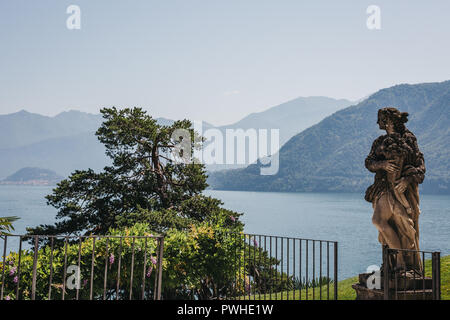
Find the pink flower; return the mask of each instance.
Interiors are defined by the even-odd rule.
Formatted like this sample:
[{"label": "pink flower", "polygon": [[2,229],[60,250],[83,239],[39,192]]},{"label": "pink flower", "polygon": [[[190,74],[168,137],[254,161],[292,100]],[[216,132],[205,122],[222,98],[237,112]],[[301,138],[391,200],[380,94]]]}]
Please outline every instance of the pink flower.
[{"label": "pink flower", "polygon": [[115,259],[115,258],[114,254],[111,254],[109,258],[109,261],[110,265],[114,263]]},{"label": "pink flower", "polygon": [[151,260],[152,264],[156,264],[157,261],[156,260],[153,256],[151,256]]},{"label": "pink flower", "polygon": [[10,276],[14,275],[16,273],[17,267],[12,267],[10,270],[9,275],[10,273]]},{"label": "pink flower", "polygon": [[14,283],[18,283],[18,276],[15,276],[13,280]]},{"label": "pink flower", "polygon": [[5,298],[5,300],[11,300],[10,296],[8,294]]},{"label": "pink flower", "polygon": [[236,218],[234,216],[230,216],[230,218],[234,223],[236,220]]},{"label": "pink flower", "polygon": [[253,240],[255,248],[256,247],[258,247],[258,243],[256,239],[254,238]]}]

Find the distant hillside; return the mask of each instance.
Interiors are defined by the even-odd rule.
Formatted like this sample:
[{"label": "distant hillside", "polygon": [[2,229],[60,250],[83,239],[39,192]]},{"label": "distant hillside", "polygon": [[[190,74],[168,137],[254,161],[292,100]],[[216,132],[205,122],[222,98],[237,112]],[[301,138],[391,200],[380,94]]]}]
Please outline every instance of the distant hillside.
[{"label": "distant hillside", "polygon": [[208,181],[212,188],[229,190],[280,191],[362,191],[373,182],[373,175],[364,168],[364,160],[370,150],[372,141],[382,133],[376,124],[378,108],[393,106],[410,113],[409,121],[406,126],[417,136],[419,146],[424,154],[427,169],[426,178],[420,189],[425,192],[450,194],[450,80],[439,83],[428,83],[413,85],[403,84],[381,90],[360,103],[337,112],[290,139],[280,150],[280,169],[277,175],[269,176],[260,176],[259,164],[250,165],[247,168],[211,173]]},{"label": "distant hillside", "polygon": [[71,136],[86,132],[95,132],[102,122],[102,116],[99,114],[91,114],[75,111],[62,112],[54,117],[50,117],[32,113],[23,110],[12,114],[0,115],[0,137],[8,137],[0,140],[0,149],[11,148],[15,148],[29,145],[49,139]]},{"label": "distant hillside", "polygon": [[[95,170],[99,170],[110,164],[103,146],[97,139],[95,132],[101,124],[103,116],[76,111],[70,111],[61,113],[54,117],[49,117],[22,111],[6,115],[0,115],[0,136],[5,138],[0,140],[0,179],[13,172],[25,167],[46,167],[67,176],[76,169],[82,169],[91,168]],[[310,97],[306,98],[299,98],[261,112],[252,114],[234,124],[218,127],[225,135],[226,128],[235,129],[240,128],[245,130],[250,128],[259,129],[280,129],[280,145],[297,133],[319,121],[324,117],[350,104],[347,100],[339,100],[323,97]],[[157,118],[159,124],[170,125],[174,120],[162,118]],[[207,166],[208,170],[223,169],[229,166]],[[211,124],[203,122],[203,131],[212,128]]]},{"label": "distant hillside", "polygon": [[[25,167],[41,167],[50,168],[66,177],[76,169],[84,169],[91,168],[98,171],[110,163],[106,156],[104,147],[98,140],[95,134],[102,122],[102,116],[76,111],[63,112],[54,117],[48,117],[23,111],[14,114],[0,115],[0,134],[5,139],[0,139],[0,179],[5,177],[9,174]],[[158,123],[169,124],[174,121],[164,118],[158,118]]]},{"label": "distant hillside", "polygon": [[[261,112],[251,114],[239,121],[233,124],[217,127],[225,136],[226,129],[253,129],[257,130],[262,129],[279,129],[280,139],[280,147],[292,137],[305,129],[317,123],[327,116],[352,104],[349,100],[317,96],[315,97],[300,97],[282,104],[270,108]],[[243,167],[243,165],[208,165],[207,170],[219,170],[233,168]]]},{"label": "distant hillside", "polygon": [[54,185],[64,178],[55,172],[50,170],[39,168],[30,167],[26,167],[21,169],[0,182],[0,184],[30,185]]}]

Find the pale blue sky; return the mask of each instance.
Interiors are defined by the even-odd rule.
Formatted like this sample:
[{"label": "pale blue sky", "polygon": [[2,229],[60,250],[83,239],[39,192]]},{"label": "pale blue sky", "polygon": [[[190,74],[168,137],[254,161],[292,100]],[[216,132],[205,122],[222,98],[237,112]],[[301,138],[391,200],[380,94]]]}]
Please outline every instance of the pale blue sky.
[{"label": "pale blue sky", "polygon": [[[0,115],[22,109],[51,116],[65,110],[74,109],[95,113],[103,106],[142,106],[154,115],[175,119],[186,117],[221,124],[233,122],[252,112],[256,112],[300,96],[320,95],[355,100],[383,88],[397,84],[441,81],[450,79],[450,0],[415,1],[347,0],[272,1],[260,0],[176,0],[140,1],[60,0],[46,1],[0,0]],[[81,30],[67,30],[66,25],[66,9],[71,3],[81,7]],[[381,30],[368,30],[366,26],[366,7],[376,3],[381,9]]]}]

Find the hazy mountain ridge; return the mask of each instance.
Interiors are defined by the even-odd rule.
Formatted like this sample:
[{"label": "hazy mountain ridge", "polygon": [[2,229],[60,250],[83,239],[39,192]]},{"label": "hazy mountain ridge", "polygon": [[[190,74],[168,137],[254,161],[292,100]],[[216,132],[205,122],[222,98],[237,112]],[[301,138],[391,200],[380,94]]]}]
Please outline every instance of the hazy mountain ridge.
[{"label": "hazy mountain ridge", "polygon": [[[49,168],[67,177],[73,170],[91,168],[98,171],[111,163],[106,156],[104,147],[98,140],[95,133],[103,121],[102,114],[91,114],[73,110],[61,113],[53,117],[50,117],[32,113],[23,110],[12,114],[0,115],[0,136],[4,137],[0,142],[0,179],[5,177],[25,167]],[[165,124],[171,124],[173,120],[162,118],[157,118],[158,122]]]},{"label": "hazy mountain ridge", "polygon": [[[313,96],[311,97],[300,97],[270,108],[260,112],[250,114],[239,121],[233,124],[215,127],[221,131],[224,138],[227,129],[242,129],[244,130],[253,129],[257,130],[262,129],[279,129],[280,140],[279,147],[285,144],[292,136],[317,123],[325,117],[339,110],[352,104],[351,101],[344,99],[337,99],[321,96]],[[229,164],[221,165],[207,165],[207,170],[219,170],[244,167],[247,165]],[[246,158],[248,158],[248,147],[246,150]]]},{"label": "hazy mountain ridge", "polygon": [[213,189],[267,191],[362,191],[373,182],[373,175],[364,168],[364,160],[369,152],[373,140],[384,132],[379,130],[376,123],[377,111],[380,107],[393,106],[410,113],[409,121],[406,126],[416,135],[420,147],[425,156],[427,171],[426,179],[422,187],[425,192],[450,193],[450,132],[449,127],[450,93],[450,81],[438,83],[428,83],[413,85],[404,84],[380,90],[359,104],[340,110],[290,139],[280,150],[280,170],[276,176],[259,176],[259,164],[251,165],[244,169],[211,173],[208,181]]},{"label": "hazy mountain ridge", "polygon": [[[0,141],[0,179],[24,167],[38,167],[49,168],[65,176],[77,169],[91,168],[98,171],[110,163],[104,152],[104,147],[97,139],[95,132],[103,120],[101,114],[91,114],[73,110],[61,113],[53,117],[39,115],[22,110],[12,114],[0,115],[0,136],[6,137]],[[221,130],[224,135],[226,129],[280,129],[280,145],[305,128],[319,121],[325,116],[351,103],[347,100],[322,97],[309,97],[305,98],[298,98],[260,112],[251,114],[234,124],[218,127],[203,121],[203,130],[214,128]],[[159,123],[165,125],[171,125],[173,120],[162,118],[157,118]],[[225,165],[207,165],[208,170],[229,168]]]}]

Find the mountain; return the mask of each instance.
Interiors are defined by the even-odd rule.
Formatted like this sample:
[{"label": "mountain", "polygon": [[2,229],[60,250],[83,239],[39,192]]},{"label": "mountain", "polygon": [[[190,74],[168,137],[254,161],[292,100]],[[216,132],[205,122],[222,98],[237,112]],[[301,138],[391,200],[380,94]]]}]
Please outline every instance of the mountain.
[{"label": "mountain", "polygon": [[427,171],[425,180],[421,187],[423,192],[450,194],[450,80],[441,83],[406,84],[398,85],[378,91],[362,102],[334,113],[313,126],[292,137],[279,151],[279,172],[271,176],[260,176],[260,163],[253,164],[243,169],[215,172],[210,174],[208,182],[213,189],[296,192],[301,191],[318,191],[361,192],[373,182],[373,175],[364,168],[364,160],[370,150],[373,140],[384,133],[376,126],[378,108],[393,106],[410,114],[407,126],[417,137],[419,146],[424,155]]},{"label": "mountain", "polygon": [[[35,114],[23,110],[16,113],[5,115],[0,115],[0,135],[5,138],[0,140],[0,179],[24,167],[39,167],[50,168],[66,177],[76,169],[84,169],[91,168],[98,171],[111,163],[106,156],[104,147],[94,134],[101,124],[103,119],[100,114],[91,114],[78,111],[73,111],[64,112],[52,117]],[[169,124],[174,121],[164,118],[158,118],[158,123]]]},{"label": "mountain", "polygon": [[23,110],[12,114],[0,115],[0,136],[8,138],[0,140],[0,149],[21,147],[49,139],[71,136],[86,132],[95,132],[102,121],[102,116],[98,114],[97,115],[85,113],[78,111],[71,111],[60,113],[54,117],[50,117],[32,113]]},{"label": "mountain", "polygon": [[[76,169],[91,168],[98,171],[110,163],[105,154],[105,149],[95,136],[95,132],[102,123],[102,116],[98,114],[91,114],[73,110],[50,117],[23,111],[6,115],[0,115],[0,136],[8,138],[0,139],[0,179],[5,176],[24,167],[45,167],[50,168],[66,176]],[[350,102],[343,99],[339,100],[323,97],[309,97],[296,99],[259,113],[254,113],[235,123],[227,126],[217,127],[225,136],[225,129],[280,129],[280,144],[286,142],[290,137],[317,122],[327,115],[350,104]],[[225,169],[231,167],[224,165],[208,165],[207,170]],[[157,117],[158,123],[165,125],[173,124],[173,120]],[[212,124],[203,122],[203,130],[215,128]]]},{"label": "mountain", "polygon": [[[280,141],[279,145],[280,147],[294,135],[315,124],[327,116],[339,110],[352,104],[351,100],[337,99],[319,96],[312,97],[301,97],[273,107],[261,112],[250,114],[238,122],[228,125],[217,127],[225,138],[227,129],[241,129],[245,130],[252,129],[258,130],[263,129],[279,129]],[[246,166],[244,165],[227,165],[207,165],[207,170],[212,171]],[[224,155],[225,153],[225,145],[224,147]],[[249,157],[247,153],[246,159]]]},{"label": "mountain", "polygon": [[30,167],[26,167],[21,169],[0,182],[0,184],[5,184],[28,185],[54,185],[64,178],[55,172],[50,170],[39,168]]}]

